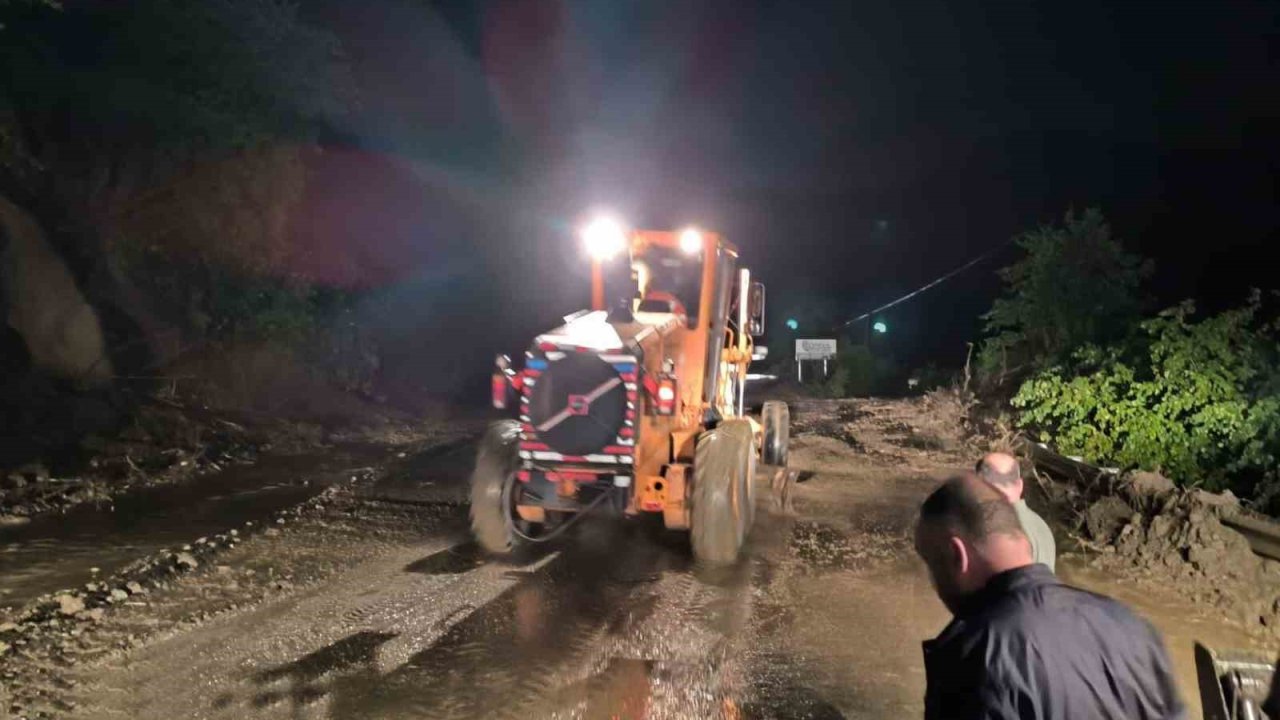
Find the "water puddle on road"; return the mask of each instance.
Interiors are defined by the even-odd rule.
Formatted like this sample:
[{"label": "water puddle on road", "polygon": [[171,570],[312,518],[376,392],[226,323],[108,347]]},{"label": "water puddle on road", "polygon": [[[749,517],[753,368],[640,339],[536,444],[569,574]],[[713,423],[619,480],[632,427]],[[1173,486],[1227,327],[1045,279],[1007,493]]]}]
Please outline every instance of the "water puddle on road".
[{"label": "water puddle on road", "polygon": [[404,568],[404,572],[432,575],[454,575],[469,572],[485,562],[487,556],[475,541],[470,541],[432,554],[411,563]]},{"label": "water puddle on road", "polygon": [[63,514],[38,516],[28,524],[0,528],[0,608],[16,608],[45,593],[74,587],[111,574],[143,555],[191,542],[200,537],[223,532],[249,521],[259,521],[321,492],[327,482],[347,477],[341,471],[366,466],[384,459],[385,450],[369,446],[351,446],[303,456],[268,456],[251,466],[233,468],[176,485],[147,488],[121,495],[109,503],[77,506]]}]

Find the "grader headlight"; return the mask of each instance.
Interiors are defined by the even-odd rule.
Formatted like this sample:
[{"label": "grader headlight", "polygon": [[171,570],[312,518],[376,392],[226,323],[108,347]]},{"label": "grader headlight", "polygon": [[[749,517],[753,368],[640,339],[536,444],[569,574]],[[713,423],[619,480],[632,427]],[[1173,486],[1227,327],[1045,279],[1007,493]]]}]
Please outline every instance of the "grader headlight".
[{"label": "grader headlight", "polygon": [[594,220],[584,227],[580,234],[588,253],[594,260],[605,261],[611,259],[625,250],[626,246],[626,233],[621,223],[612,218],[602,217]]},{"label": "grader headlight", "polygon": [[696,255],[704,248],[704,239],[702,233],[695,228],[688,228],[681,233],[679,241],[681,250],[688,255]]}]

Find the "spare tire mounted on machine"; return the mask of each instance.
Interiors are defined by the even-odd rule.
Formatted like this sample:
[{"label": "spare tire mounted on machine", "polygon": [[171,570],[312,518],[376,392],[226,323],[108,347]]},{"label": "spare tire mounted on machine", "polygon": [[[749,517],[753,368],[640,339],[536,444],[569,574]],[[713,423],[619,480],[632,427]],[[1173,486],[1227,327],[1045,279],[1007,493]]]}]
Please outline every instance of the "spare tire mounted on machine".
[{"label": "spare tire mounted on machine", "polygon": [[529,393],[529,418],[540,439],[556,452],[572,456],[582,456],[596,453],[613,442],[623,424],[626,408],[626,388],[616,369],[593,353],[570,353],[559,359],[550,362]]}]

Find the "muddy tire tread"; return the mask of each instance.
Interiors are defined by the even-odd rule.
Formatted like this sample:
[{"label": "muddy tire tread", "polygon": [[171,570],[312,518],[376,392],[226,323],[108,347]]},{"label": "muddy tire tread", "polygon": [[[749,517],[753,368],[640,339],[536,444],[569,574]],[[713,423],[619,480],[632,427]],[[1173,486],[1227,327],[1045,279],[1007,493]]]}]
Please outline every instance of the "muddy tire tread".
[{"label": "muddy tire tread", "polygon": [[508,420],[492,423],[480,442],[476,464],[470,480],[470,524],[473,535],[482,549],[492,554],[503,555],[511,554],[517,547],[518,540],[511,530],[502,500],[503,486],[507,478],[518,466],[518,454],[519,424],[515,421]]},{"label": "muddy tire tread", "polygon": [[701,435],[696,444],[694,464],[694,484],[692,496],[691,542],[695,558],[713,564],[728,564],[735,561],[747,531],[745,477],[750,456],[755,452],[752,447],[753,435],[749,422],[743,420],[730,420]]}]

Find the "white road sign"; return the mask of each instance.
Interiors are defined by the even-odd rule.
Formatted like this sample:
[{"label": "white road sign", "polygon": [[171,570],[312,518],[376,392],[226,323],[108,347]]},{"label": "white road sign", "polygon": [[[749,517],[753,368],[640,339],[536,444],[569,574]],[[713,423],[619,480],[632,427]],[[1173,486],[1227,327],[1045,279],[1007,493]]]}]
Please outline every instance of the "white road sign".
[{"label": "white road sign", "polygon": [[823,360],[833,358],[837,355],[837,339],[796,339],[796,360]]}]

